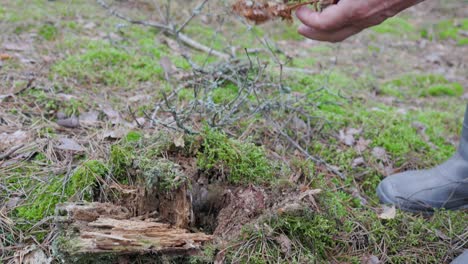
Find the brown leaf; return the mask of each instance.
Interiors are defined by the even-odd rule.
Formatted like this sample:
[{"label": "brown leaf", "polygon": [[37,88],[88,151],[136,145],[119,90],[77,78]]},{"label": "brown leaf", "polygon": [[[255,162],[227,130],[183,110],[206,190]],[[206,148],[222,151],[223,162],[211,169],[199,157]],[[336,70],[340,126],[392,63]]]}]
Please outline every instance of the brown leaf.
[{"label": "brown leaf", "polygon": [[367,140],[361,137],[360,137],[358,141],[356,143],[355,147],[356,151],[361,152],[365,151],[368,147],[371,142],[371,140]]},{"label": "brown leaf", "polygon": [[28,136],[27,132],[20,130],[18,130],[12,133],[1,133],[0,136],[0,150],[8,148],[12,146],[14,146],[26,143],[26,140],[27,142],[29,136]]},{"label": "brown leaf", "polygon": [[166,56],[163,56],[160,60],[160,64],[163,69],[165,73],[166,77],[169,77],[174,74],[177,70],[173,64],[170,58]]},{"label": "brown leaf", "polygon": [[65,150],[70,151],[74,151],[78,152],[80,151],[84,151],[84,148],[74,140],[73,139],[65,138],[59,138],[60,145],[56,146],[57,149]]},{"label": "brown leaf", "polygon": [[74,115],[68,118],[59,119],[57,120],[57,124],[63,127],[70,128],[75,128],[80,127],[80,125],[79,118]]},{"label": "brown leaf", "polygon": [[355,159],[354,159],[352,163],[352,168],[356,168],[357,167],[365,164],[365,161],[363,157],[359,157]]},{"label": "brown leaf", "polygon": [[385,149],[381,147],[374,147],[372,151],[372,156],[377,159],[380,160],[386,160],[387,156],[387,153]]},{"label": "brown leaf", "polygon": [[393,204],[392,206],[382,205],[382,209],[381,207],[382,212],[378,215],[378,218],[383,219],[389,220],[390,219],[394,219],[396,216],[396,208]]},{"label": "brown leaf", "polygon": [[291,240],[284,234],[280,234],[279,236],[275,237],[276,242],[280,245],[282,253],[286,255],[287,256],[289,256],[291,252],[292,244]]},{"label": "brown leaf", "polygon": [[99,112],[97,111],[92,110],[82,114],[79,116],[79,120],[81,124],[86,125],[92,126],[97,124],[99,122],[98,117],[99,119]]},{"label": "brown leaf", "polygon": [[122,138],[128,133],[128,129],[122,127],[118,127],[118,128],[111,130],[109,130],[103,133],[103,138],[115,139],[119,139]]},{"label": "brown leaf", "polygon": [[5,50],[16,51],[23,51],[31,49],[31,46],[27,44],[23,43],[5,43],[4,42],[3,47]]},{"label": "brown leaf", "polygon": [[119,113],[120,112],[115,111],[111,106],[107,105],[100,106],[102,110],[111,122],[113,125],[122,123],[122,119]]},{"label": "brown leaf", "polygon": [[41,249],[34,245],[33,246],[29,246],[21,250],[16,251],[14,255],[14,263],[17,264],[49,264],[52,262],[52,258],[47,257],[47,256]]},{"label": "brown leaf", "polygon": [[364,255],[361,259],[361,264],[379,264],[381,263],[380,259],[376,256],[372,255]]},{"label": "brown leaf", "polygon": [[0,60],[9,60],[13,58],[11,55],[4,53],[0,53]]},{"label": "brown leaf", "polygon": [[348,146],[352,146],[354,145],[356,141],[354,136],[361,133],[363,131],[358,129],[352,128],[347,128],[347,129],[339,131],[339,140],[343,143]]},{"label": "brown leaf", "polygon": [[176,135],[173,141],[176,147],[184,148],[183,147],[185,146],[184,135],[185,134],[179,134],[181,135]]}]

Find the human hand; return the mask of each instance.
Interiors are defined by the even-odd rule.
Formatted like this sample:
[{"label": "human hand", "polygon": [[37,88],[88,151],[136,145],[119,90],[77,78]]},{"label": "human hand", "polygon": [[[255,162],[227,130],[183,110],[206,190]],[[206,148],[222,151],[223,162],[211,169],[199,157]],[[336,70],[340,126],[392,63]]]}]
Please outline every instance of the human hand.
[{"label": "human hand", "polygon": [[335,42],[339,42],[367,28],[381,23],[388,18],[393,16],[405,9],[424,1],[422,0],[341,0],[335,5],[330,6],[319,13],[312,10],[305,6],[298,9],[296,15],[303,24],[299,28],[299,33],[308,38],[322,41]]}]

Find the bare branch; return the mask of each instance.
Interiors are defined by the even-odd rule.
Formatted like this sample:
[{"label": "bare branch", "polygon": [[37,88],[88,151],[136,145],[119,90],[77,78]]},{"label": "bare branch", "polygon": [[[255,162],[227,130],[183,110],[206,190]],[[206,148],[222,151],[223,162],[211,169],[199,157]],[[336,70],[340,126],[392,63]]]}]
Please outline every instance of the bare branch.
[{"label": "bare branch", "polygon": [[[227,61],[231,56],[227,54],[213,49],[199,42],[180,32],[178,32],[184,28],[180,27],[178,31],[175,26],[172,26],[168,24],[164,24],[156,22],[149,21],[135,20],[124,15],[111,8],[104,0],[96,0],[98,4],[108,11],[112,15],[133,24],[141,25],[156,28],[162,31],[166,35],[171,37],[177,39],[187,46],[199,51],[201,51],[220,58]],[[191,21],[187,21],[184,27]]]}]

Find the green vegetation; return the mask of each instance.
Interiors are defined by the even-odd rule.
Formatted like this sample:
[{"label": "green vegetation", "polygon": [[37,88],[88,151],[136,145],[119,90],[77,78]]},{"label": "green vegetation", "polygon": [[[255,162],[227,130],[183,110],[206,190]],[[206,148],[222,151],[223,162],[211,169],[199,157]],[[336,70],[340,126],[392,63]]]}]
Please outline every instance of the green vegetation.
[{"label": "green vegetation", "polygon": [[381,24],[372,28],[373,31],[377,33],[385,34],[400,35],[412,35],[415,33],[415,29],[411,23],[406,19],[401,17],[392,17]]},{"label": "green vegetation", "polygon": [[[398,211],[395,219],[385,220],[378,218],[379,203],[375,193],[376,186],[387,173],[417,168],[427,168],[442,162],[454,153],[466,102],[461,97],[466,87],[462,64],[436,66],[459,75],[460,83],[449,81],[446,76],[425,73],[427,51],[418,49],[420,15],[392,18],[344,45],[332,45],[306,41],[296,32],[297,25],[284,25],[279,21],[256,26],[239,23],[212,5],[191,21],[183,32],[196,41],[225,53],[236,53],[239,57],[229,60],[229,66],[253,64],[254,70],[243,70],[225,79],[221,71],[212,78],[204,76],[206,69],[225,69],[227,63],[208,53],[193,49],[153,28],[134,25],[109,15],[108,11],[82,0],[66,1],[0,1],[0,28],[5,36],[5,44],[14,46],[1,52],[14,58],[1,61],[0,76],[8,92],[16,95],[0,99],[0,128],[24,130],[29,134],[24,147],[0,162],[0,206],[12,223],[7,227],[0,221],[0,243],[14,249],[44,238],[49,232],[49,221],[40,221],[53,214],[56,204],[71,201],[95,201],[102,196],[111,200],[125,197],[113,184],[129,185],[170,193],[182,186],[194,187],[191,176],[232,189],[251,187],[265,190],[272,203],[305,188],[322,189],[321,193],[314,196],[318,210],[304,210],[296,214],[272,212],[269,204],[258,220],[255,215],[237,239],[221,248],[215,243],[205,246],[203,256],[185,257],[181,262],[210,263],[222,251],[228,261],[243,263],[320,263],[328,261],[362,263],[362,255],[376,255],[385,263],[439,263],[454,256],[453,245],[461,246],[466,240],[466,213],[438,211],[434,216],[424,217]],[[237,110],[241,119],[223,128],[202,128],[205,120],[202,112],[188,125],[200,134],[184,135],[156,126],[144,126],[116,140],[101,137],[105,130],[120,129],[101,113],[99,125],[72,129],[59,128],[55,123],[58,112],[76,116],[86,110],[102,111],[101,105],[111,103],[128,122],[134,115],[147,118],[161,98],[162,90],[168,94],[183,86],[169,106],[161,107],[158,118],[165,118],[167,108],[180,109],[195,101],[195,93],[207,91],[202,97],[219,110],[246,90],[235,82],[237,77],[246,79],[245,85],[255,85],[257,93],[249,103],[265,103],[253,118],[248,115],[253,108],[241,106]],[[468,19],[453,17],[453,8],[448,13],[431,10],[424,23],[430,26],[421,32],[430,49],[444,45],[443,53],[462,51],[467,43]],[[319,164],[305,158],[283,135],[279,135],[266,115],[283,127],[285,132],[311,154],[338,168],[348,179],[341,179]],[[109,1],[117,10],[134,19],[159,19],[158,15],[137,5],[140,1]],[[56,139],[70,134],[83,140],[92,139],[85,152],[71,154],[55,147]],[[361,149],[344,143],[339,134],[350,128],[361,130],[353,138],[365,141]],[[168,58],[179,72],[166,80],[161,58]],[[113,255],[93,256],[88,261],[116,261]],[[62,236],[55,241],[66,247],[74,247],[73,242]],[[173,17],[182,23],[192,10],[184,10]],[[15,252],[9,250],[5,257],[0,252],[0,262],[10,259]],[[385,150],[382,158],[372,153],[375,147]],[[355,167],[352,162],[361,157],[365,163]],[[279,74],[279,63],[290,69]],[[147,262],[160,261],[153,256],[148,256]],[[146,99],[127,100],[141,95]],[[400,49],[401,39],[408,48]],[[252,51],[247,59],[244,48]],[[24,90],[33,76],[32,86]],[[69,172],[65,165],[76,169]]]},{"label": "green vegetation", "polygon": [[461,84],[453,82],[449,82],[446,78],[440,75],[428,75],[408,74],[384,84],[381,89],[383,93],[403,98],[409,98],[431,96],[458,96],[462,95],[464,90]]},{"label": "green vegetation", "polygon": [[37,221],[54,213],[56,203],[57,204],[66,201],[73,197],[76,200],[91,201],[93,196],[93,189],[95,186],[97,178],[105,177],[108,171],[107,167],[102,162],[94,160],[86,161],[72,173],[69,177],[63,176],[53,176],[49,179],[43,182],[35,182],[34,189],[24,204],[16,209],[16,216],[29,220]]},{"label": "green vegetation", "polygon": [[160,78],[163,70],[159,64],[160,54],[157,48],[154,49],[155,53],[150,56],[142,56],[134,52],[129,52],[116,48],[105,42],[94,41],[96,42],[90,42],[83,54],[72,56],[54,65],[53,71],[64,77],[73,77],[79,79],[81,82],[90,84],[101,83],[107,85],[123,87],[128,87],[135,84],[135,82],[154,81]]},{"label": "green vegetation", "polygon": [[228,181],[235,184],[242,183],[246,184],[253,183],[260,183],[272,180],[275,176],[274,167],[267,158],[264,149],[251,143],[246,143],[233,139],[228,138],[226,134],[212,129],[204,129],[202,148],[197,157],[197,163],[200,169],[205,170],[210,170],[214,169],[227,176]]},{"label": "green vegetation", "polygon": [[438,23],[430,29],[423,29],[421,32],[421,36],[428,39],[432,39],[436,38],[441,40],[445,40],[450,39],[454,40],[460,45],[468,45],[468,38],[462,33],[468,31],[468,19],[464,19],[458,20],[449,19],[451,20],[443,20]]},{"label": "green vegetation", "polygon": [[50,23],[46,24],[45,24],[40,27],[39,30],[38,34],[46,40],[49,41],[55,40],[58,34],[58,30],[57,27],[52,24],[48,24]]},{"label": "green vegetation", "polygon": [[166,191],[166,192],[178,189],[183,183],[187,182],[187,177],[183,173],[179,165],[169,160],[165,159],[160,159],[156,160],[153,160],[150,162],[147,160],[140,165],[143,170],[143,176],[145,179],[145,184],[148,189],[155,188],[161,191]]}]

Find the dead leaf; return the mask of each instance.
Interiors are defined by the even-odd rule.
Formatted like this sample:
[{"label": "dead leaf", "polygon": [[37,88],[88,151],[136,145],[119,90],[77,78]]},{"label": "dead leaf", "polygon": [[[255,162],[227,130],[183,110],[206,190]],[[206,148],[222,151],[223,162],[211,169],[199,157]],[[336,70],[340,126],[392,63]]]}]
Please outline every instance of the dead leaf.
[{"label": "dead leaf", "polygon": [[348,146],[352,146],[354,145],[356,141],[354,136],[361,133],[362,130],[357,129],[353,128],[347,128],[347,129],[339,131],[339,140],[343,143]]},{"label": "dead leaf", "polygon": [[214,262],[214,264],[221,264],[225,263],[225,258],[226,250],[221,250],[216,256]]},{"label": "dead leaf", "polygon": [[280,245],[282,253],[283,253],[287,256],[289,256],[291,252],[292,244],[291,240],[284,234],[280,234],[279,236],[275,237],[276,242]]},{"label": "dead leaf", "polygon": [[382,212],[377,216],[381,219],[387,219],[385,220],[394,219],[396,216],[396,208],[394,205],[390,206],[386,205],[382,205],[382,209],[381,207]]},{"label": "dead leaf", "polygon": [[2,102],[7,98],[15,96],[12,94],[7,94],[3,95],[0,94],[0,102]]},{"label": "dead leaf", "polygon": [[175,66],[173,64],[170,58],[166,56],[163,56],[160,60],[160,64],[164,71],[166,79],[167,79],[173,75],[177,70]]},{"label": "dead leaf", "polygon": [[70,116],[72,117],[60,119],[57,120],[57,124],[63,127],[70,128],[75,128],[80,127],[80,125],[79,118],[74,115]]},{"label": "dead leaf", "polygon": [[379,258],[377,256],[373,255],[364,255],[361,259],[361,264],[380,264],[381,262]]},{"label": "dead leaf", "polygon": [[52,262],[52,258],[47,257],[47,256],[41,249],[34,245],[33,246],[29,246],[23,249],[16,252],[15,251],[14,258],[14,263],[17,264],[49,264]]},{"label": "dead leaf", "polygon": [[16,51],[23,51],[31,49],[31,46],[27,44],[23,43],[5,43],[4,42],[3,47],[5,50]]},{"label": "dead leaf", "polygon": [[325,8],[330,5],[338,2],[338,0],[321,0],[317,3],[314,1],[299,2],[295,2],[287,3],[290,1],[262,1],[242,0],[238,0],[232,7],[233,11],[238,14],[255,23],[256,24],[260,24],[278,18],[280,18],[289,22],[293,21],[292,13],[296,8],[314,3],[318,5],[317,9],[321,9]]},{"label": "dead leaf", "polygon": [[84,151],[84,148],[74,140],[73,139],[65,138],[59,138],[60,145],[56,146],[57,149],[65,150],[70,151],[74,151],[78,152],[80,151]]},{"label": "dead leaf", "polygon": [[359,157],[355,159],[354,159],[352,163],[352,168],[356,168],[357,167],[365,164],[365,161],[363,157]]},{"label": "dead leaf", "polygon": [[9,60],[13,58],[11,55],[4,53],[0,53],[0,60]]},{"label": "dead leaf", "polygon": [[180,135],[175,137],[173,143],[174,141],[174,143],[176,147],[181,147],[182,149],[185,145],[184,136],[184,134],[180,134]]},{"label": "dead leaf", "polygon": [[8,200],[8,201],[5,205],[6,208],[8,209],[12,209],[16,207],[19,203],[21,200],[21,198],[19,197],[13,197]]},{"label": "dead leaf", "polygon": [[140,95],[136,95],[128,98],[128,101],[132,103],[133,103],[145,100],[151,99],[151,96],[143,94],[138,94]]},{"label": "dead leaf", "polygon": [[385,149],[381,147],[374,147],[372,151],[372,156],[378,160],[386,160],[387,156],[387,153]]},{"label": "dead leaf", "polygon": [[120,112],[115,111],[111,106],[107,105],[100,106],[102,110],[111,122],[113,125],[122,123],[122,119],[119,113]]},{"label": "dead leaf", "polygon": [[99,112],[97,111],[91,110],[80,115],[78,119],[81,124],[91,126],[95,125],[99,122],[98,117],[99,119]]},{"label": "dead leaf", "polygon": [[108,139],[118,139],[122,138],[128,133],[128,129],[122,127],[118,127],[118,128],[111,130],[109,130],[103,133],[103,138]]},{"label": "dead leaf", "polygon": [[371,140],[367,140],[361,137],[360,137],[358,141],[356,143],[355,147],[356,151],[361,152],[365,151],[368,147],[372,141]]},{"label": "dead leaf", "polygon": [[360,191],[356,188],[352,188],[351,191],[352,191],[351,195],[355,198],[359,199],[360,200],[360,204],[364,206],[368,204],[368,201],[363,197],[362,196],[360,193]]},{"label": "dead leaf", "polygon": [[12,133],[1,133],[0,136],[0,150],[3,149],[10,147],[10,146],[14,146],[26,143],[28,136],[27,132],[20,130],[18,130]]}]

